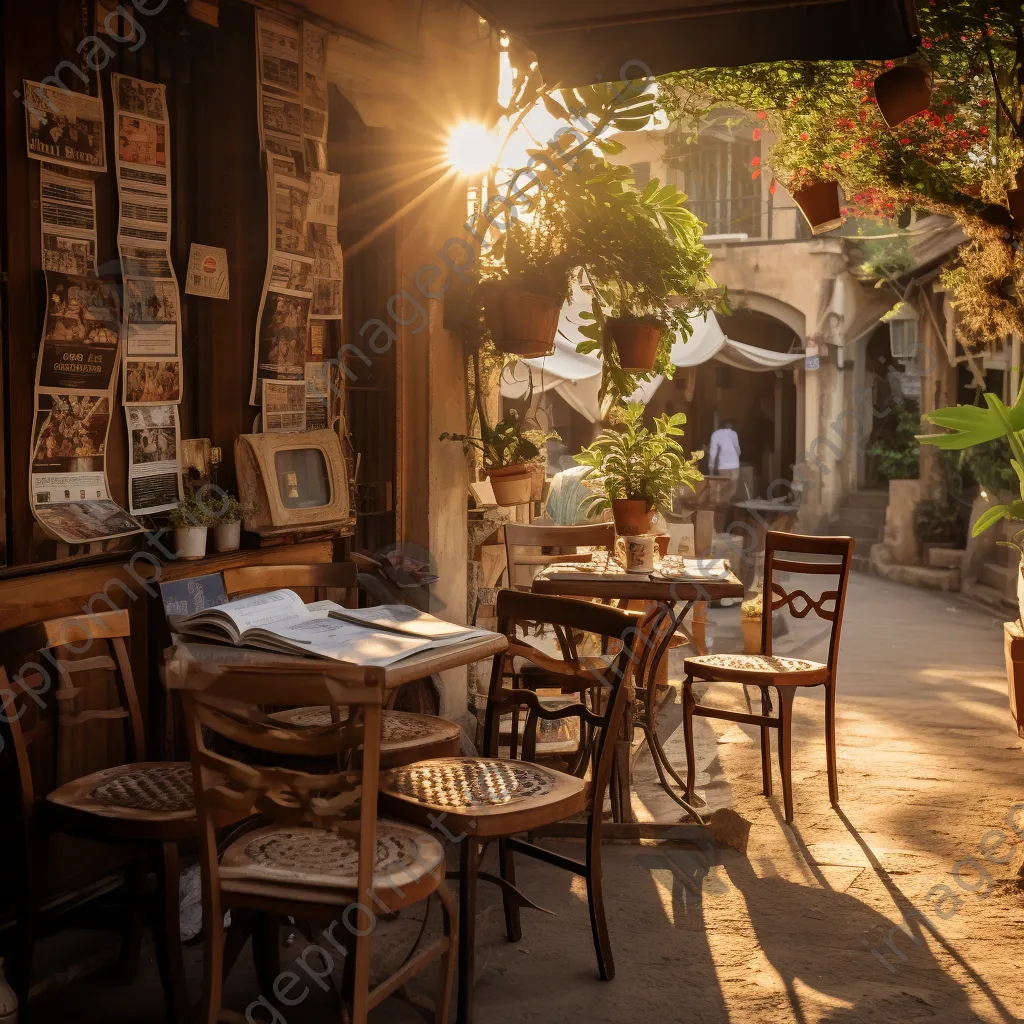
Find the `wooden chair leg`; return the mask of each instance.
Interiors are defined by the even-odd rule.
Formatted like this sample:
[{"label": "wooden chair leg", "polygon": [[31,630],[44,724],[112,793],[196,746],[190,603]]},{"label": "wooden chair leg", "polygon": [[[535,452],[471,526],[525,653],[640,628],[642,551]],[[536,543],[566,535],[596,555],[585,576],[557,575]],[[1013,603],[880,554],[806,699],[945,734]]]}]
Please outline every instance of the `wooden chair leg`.
[{"label": "wooden chair leg", "polygon": [[124,890],[128,903],[126,918],[122,931],[121,947],[117,970],[119,978],[126,983],[137,977],[143,934],[145,930],[148,874],[146,858],[140,857],[130,863],[126,871]]},{"label": "wooden chair leg", "polygon": [[[767,797],[772,796],[773,788],[771,753],[771,728],[763,724],[760,728],[760,738],[763,784],[763,794]],[[767,686],[760,686],[760,690],[762,702],[761,714],[767,716],[772,714],[772,704],[770,691]]]},{"label": "wooden chair leg", "polygon": [[273,915],[260,913],[253,922],[252,943],[255,970],[261,993],[269,998],[273,996],[275,982],[281,972],[279,937],[279,919]]},{"label": "wooden chair leg", "polygon": [[692,676],[687,676],[683,684],[683,721],[687,763],[686,786],[685,799],[692,804],[694,797],[696,770],[693,728],[694,707],[695,703],[692,691]]},{"label": "wooden chair leg", "polygon": [[[509,942],[518,942],[522,939],[521,916],[521,907],[514,897],[503,889],[503,900],[507,937]],[[500,839],[498,844],[499,848],[499,866],[501,877],[513,886],[516,886],[514,853],[506,839]]]},{"label": "wooden chair leg", "polygon": [[457,1024],[473,1024],[473,992],[475,977],[475,933],[477,876],[479,868],[480,847],[476,839],[467,835],[462,842],[460,854],[460,887],[459,898],[458,1001]]},{"label": "wooden chair leg", "polygon": [[779,690],[780,703],[779,750],[780,768],[783,790],[786,823],[793,823],[793,801],[791,767],[792,727],[792,709],[795,696],[795,688],[782,686]]},{"label": "wooden chair leg", "polygon": [[443,910],[444,929],[449,941],[449,945],[441,964],[440,989],[436,1003],[435,1024],[448,1024],[449,1020],[452,992],[458,961],[459,940],[458,913],[453,895],[443,880],[437,891]]},{"label": "wooden chair leg", "polygon": [[[615,967],[604,907],[602,871],[602,835],[598,817],[596,824],[592,821],[588,842],[586,878],[589,908],[600,977],[607,982],[615,977]],[[600,809],[596,807],[591,813],[597,817],[600,813]]]},{"label": "wooden chair leg", "polygon": [[826,689],[825,721],[826,733],[826,745],[828,778],[830,802],[833,807],[839,807],[837,760],[835,718],[835,690],[833,685],[827,684]]},{"label": "wooden chair leg", "polygon": [[153,928],[158,965],[167,1005],[167,1020],[176,1024],[185,1024],[190,1018],[188,993],[185,979],[179,919],[180,883],[180,871],[179,852],[175,842],[161,843],[158,867],[158,890],[156,895]]},{"label": "wooden chair leg", "polygon": [[[40,898],[38,890],[39,880],[38,870],[39,858],[39,846],[29,839],[24,850],[25,856],[20,883],[15,888],[16,921],[14,970],[11,981],[21,1007],[27,1008],[31,987],[35,945],[38,932]],[[23,1012],[27,1017],[27,1009]]]}]

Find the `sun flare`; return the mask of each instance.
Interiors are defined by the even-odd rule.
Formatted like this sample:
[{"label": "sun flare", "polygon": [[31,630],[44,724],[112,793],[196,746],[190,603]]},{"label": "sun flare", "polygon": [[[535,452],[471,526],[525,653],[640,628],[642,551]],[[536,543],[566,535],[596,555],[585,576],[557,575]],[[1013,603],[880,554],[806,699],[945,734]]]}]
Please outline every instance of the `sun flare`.
[{"label": "sun flare", "polygon": [[496,132],[477,122],[464,121],[457,125],[451,130],[447,145],[447,156],[450,166],[456,171],[466,174],[484,174],[498,157],[499,139]]}]

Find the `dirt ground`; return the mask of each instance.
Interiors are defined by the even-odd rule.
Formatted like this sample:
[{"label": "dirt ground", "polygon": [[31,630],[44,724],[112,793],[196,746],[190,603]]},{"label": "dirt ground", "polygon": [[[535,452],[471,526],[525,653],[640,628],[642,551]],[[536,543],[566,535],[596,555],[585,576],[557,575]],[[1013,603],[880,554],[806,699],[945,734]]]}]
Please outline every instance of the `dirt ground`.
[{"label": "dirt ground", "polygon": [[[795,826],[783,824],[777,766],[775,798],[762,797],[756,729],[719,721],[698,721],[699,789],[712,807],[730,806],[752,824],[746,857],[731,849],[609,844],[605,849],[605,892],[618,974],[610,984],[598,981],[582,882],[536,862],[521,863],[518,882],[530,897],[558,916],[524,912],[524,940],[515,947],[505,941],[500,896],[491,886],[481,886],[477,987],[477,1024],[664,1021],[746,1024],[890,1024],[1024,1021],[1024,893],[1016,877],[1024,849],[1007,823],[1016,804],[1016,825],[1024,836],[1024,752],[1008,713],[999,617],[970,607],[955,595],[929,593],[854,574],[848,599],[839,673],[838,731],[841,812],[831,809],[826,790],[822,694],[804,693],[796,700],[794,754]],[[155,1024],[162,1019],[161,996],[150,956],[136,983],[112,988],[100,973],[40,998],[31,1021]],[[642,753],[637,764],[637,816],[678,820],[680,809],[653,785],[653,769]],[[314,987],[309,999],[279,1016],[286,1024],[340,1020],[334,998]],[[803,624],[778,644],[778,653],[823,651],[821,622]],[[712,612],[716,650],[738,649],[738,608]],[[257,994],[249,963],[243,960],[230,981],[231,1004],[243,1012]],[[685,764],[677,704],[662,713],[661,731],[675,764]],[[385,958],[398,957],[417,927],[413,918],[381,929]],[[717,685],[704,700],[742,709],[744,689]],[[423,1018],[392,1000],[372,1019],[399,1024]],[[197,993],[201,966],[198,950],[189,950],[190,978]],[[285,968],[305,947],[298,938],[283,950]]]}]

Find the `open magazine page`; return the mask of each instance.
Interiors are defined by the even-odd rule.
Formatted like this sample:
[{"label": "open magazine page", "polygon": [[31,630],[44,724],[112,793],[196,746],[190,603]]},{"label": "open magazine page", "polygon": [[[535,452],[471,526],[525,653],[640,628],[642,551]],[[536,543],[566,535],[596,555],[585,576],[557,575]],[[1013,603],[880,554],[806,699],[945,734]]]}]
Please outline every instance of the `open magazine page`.
[{"label": "open magazine page", "polygon": [[362,609],[341,608],[331,611],[332,616],[368,626],[402,633],[431,640],[437,644],[443,641],[453,643],[484,635],[488,632],[446,621],[412,607],[401,605],[383,605],[375,607]]},{"label": "open magazine page", "polygon": [[215,612],[225,614],[232,622],[240,633],[256,628],[302,621],[309,617],[306,607],[298,594],[289,590],[279,590],[233,601],[216,607]]},{"label": "open magazine page", "polygon": [[302,621],[274,626],[274,634],[307,648],[311,654],[362,665],[385,666],[432,646],[429,641],[390,632],[383,632],[328,617],[311,617]]}]

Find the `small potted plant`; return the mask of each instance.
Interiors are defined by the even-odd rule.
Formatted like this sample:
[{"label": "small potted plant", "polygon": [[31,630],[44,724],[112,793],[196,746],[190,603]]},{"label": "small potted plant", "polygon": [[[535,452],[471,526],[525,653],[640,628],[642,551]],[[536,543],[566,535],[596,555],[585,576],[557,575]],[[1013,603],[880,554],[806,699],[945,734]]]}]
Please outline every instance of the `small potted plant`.
[{"label": "small potted plant", "polygon": [[749,654],[757,654],[762,653],[762,630],[763,594],[757,594],[741,603],[741,626],[743,635],[744,653]]},{"label": "small potted plant", "polygon": [[617,533],[632,536],[648,533],[655,511],[671,512],[675,493],[680,484],[690,487],[704,478],[695,465],[702,452],[688,456],[677,439],[684,434],[685,414],[663,415],[655,419],[653,432],[643,425],[644,404],[636,402],[626,403],[621,426],[605,429],[590,446],[574,457],[577,462],[590,468],[590,476],[599,478],[603,491],[584,500],[582,510],[587,516],[611,507]]},{"label": "small potted plant", "polygon": [[206,553],[208,528],[214,521],[209,507],[202,501],[190,495],[180,502],[178,506],[170,511],[169,520],[175,531],[175,543],[178,557],[187,560],[202,559]]},{"label": "small potted plant", "polygon": [[512,408],[493,428],[483,422],[479,436],[445,432],[440,435],[440,440],[457,441],[478,449],[482,453],[483,467],[492,485],[497,503],[506,506],[529,503],[534,485],[530,464],[540,456],[540,446],[526,435],[534,432],[523,430],[523,421],[517,408]]},{"label": "small potted plant", "polygon": [[209,511],[213,520],[215,549],[219,552],[228,552],[238,550],[240,546],[243,507],[236,497],[226,492],[216,493],[210,492],[205,495],[204,503]]}]

